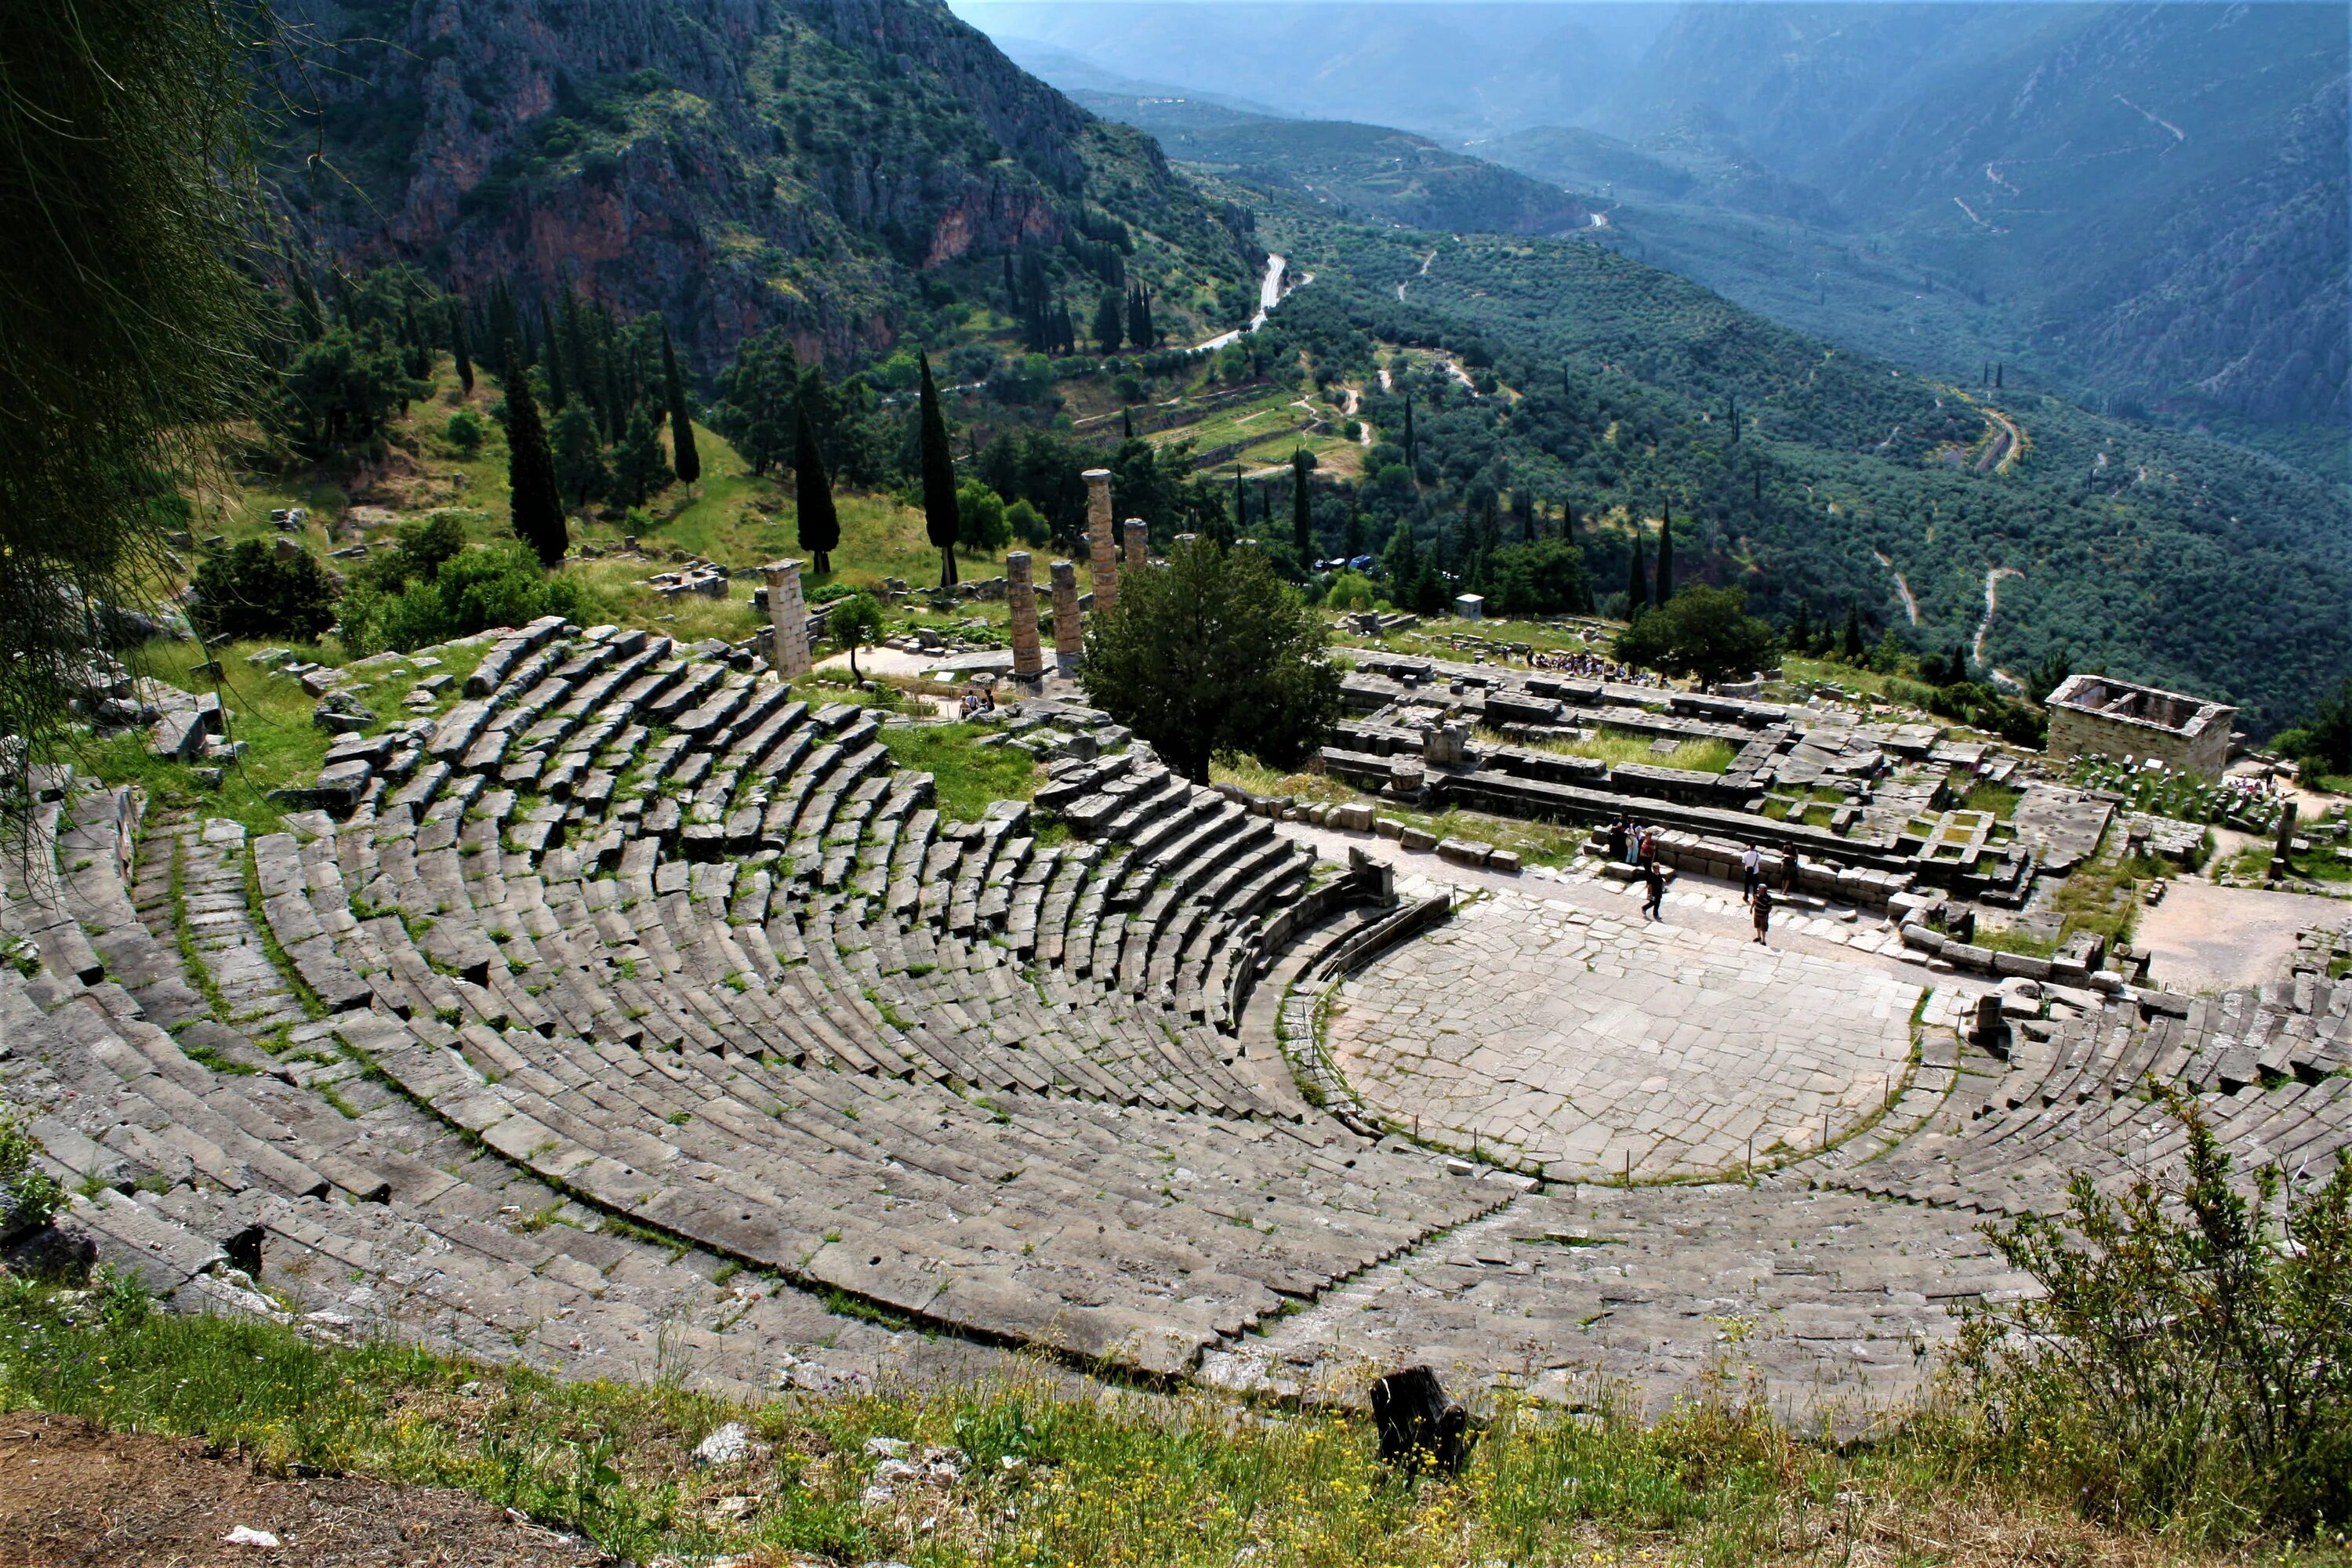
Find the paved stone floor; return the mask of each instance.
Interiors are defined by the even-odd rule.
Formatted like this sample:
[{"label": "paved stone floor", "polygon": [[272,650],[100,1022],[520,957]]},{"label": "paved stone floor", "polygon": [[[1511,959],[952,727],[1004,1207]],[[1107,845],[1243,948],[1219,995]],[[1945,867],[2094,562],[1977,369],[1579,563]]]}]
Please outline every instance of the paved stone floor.
[{"label": "paved stone floor", "polygon": [[1766,1163],[1836,1142],[1897,1092],[1910,1059],[1909,1018],[1923,988],[1868,968],[1509,891],[1468,902],[1431,935],[1391,952],[1338,988],[1326,1022],[1325,1051],[1359,1097],[1394,1123],[1559,1180],[1649,1179],[1742,1173],[1750,1155]]}]

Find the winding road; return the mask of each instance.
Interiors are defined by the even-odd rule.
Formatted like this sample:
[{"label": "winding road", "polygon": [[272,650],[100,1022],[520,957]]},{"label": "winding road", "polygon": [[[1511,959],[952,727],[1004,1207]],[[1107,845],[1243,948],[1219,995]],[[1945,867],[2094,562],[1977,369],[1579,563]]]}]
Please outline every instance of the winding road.
[{"label": "winding road", "polygon": [[1972,642],[1972,658],[1979,666],[1983,666],[1985,643],[1998,608],[1998,583],[2003,577],[2025,575],[2021,569],[2008,567],[1994,567],[1988,570],[1985,586],[1985,613]]},{"label": "winding road", "polygon": [[1892,574],[1911,625],[1917,626],[1920,618],[1916,600],[1903,574],[1895,570],[1891,557],[1874,549],[1871,552]]},{"label": "winding road", "polygon": [[[1259,307],[1245,326],[1234,329],[1194,345],[1197,352],[1221,349],[1262,328],[1273,309],[1278,304],[1284,292],[1284,279],[1287,263],[1283,256],[1269,254],[1261,283]],[[1313,281],[1314,274],[1304,275],[1295,287],[1303,287]]]}]

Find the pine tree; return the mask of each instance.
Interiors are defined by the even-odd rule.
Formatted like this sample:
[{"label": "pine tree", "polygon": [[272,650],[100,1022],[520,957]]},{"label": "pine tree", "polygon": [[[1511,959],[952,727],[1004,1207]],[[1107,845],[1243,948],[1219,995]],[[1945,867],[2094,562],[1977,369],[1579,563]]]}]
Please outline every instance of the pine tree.
[{"label": "pine tree", "polygon": [[1671,520],[1671,504],[1664,502],[1655,575],[1655,600],[1662,606],[1673,596],[1674,556]]},{"label": "pine tree", "polygon": [[1309,451],[1303,447],[1295,450],[1291,462],[1293,472],[1293,543],[1302,566],[1311,565],[1314,554],[1311,513],[1311,496],[1307,476],[1315,459]]},{"label": "pine tree", "polygon": [[474,388],[475,378],[466,324],[466,312],[462,300],[453,298],[450,304],[451,346],[455,371],[462,392],[469,395]]},{"label": "pine tree", "polygon": [[666,404],[671,429],[674,466],[677,479],[690,486],[699,480],[700,466],[683,383],[666,321],[661,328],[661,347]]},{"label": "pine tree", "polygon": [[504,346],[502,379],[506,395],[509,465],[510,520],[512,530],[549,568],[562,562],[568,548],[568,529],[556,482],[552,456],[541,414],[532,396],[517,347],[510,339]]},{"label": "pine tree", "polygon": [[942,588],[952,588],[958,582],[955,555],[961,531],[952,453],[927,353],[919,356],[919,404],[920,466],[927,538],[942,554]]},{"label": "pine tree", "polygon": [[1117,295],[1107,289],[1099,296],[1093,323],[1093,333],[1103,354],[1109,355],[1118,352],[1124,338],[1124,312]]},{"label": "pine tree", "polygon": [[839,545],[840,531],[831,485],[823,463],[822,451],[803,401],[796,409],[796,456],[794,464],[797,537],[800,547],[811,553],[816,575],[830,574],[830,552]]},{"label": "pine tree", "polygon": [[1649,591],[1643,559],[1643,536],[1640,522],[1634,524],[1633,546],[1629,558],[1629,571],[1627,589],[1629,620],[1637,617],[1649,605]]},{"label": "pine tree", "polygon": [[1850,602],[1843,636],[1843,654],[1849,662],[1859,663],[1865,653],[1858,608],[1853,603]]}]

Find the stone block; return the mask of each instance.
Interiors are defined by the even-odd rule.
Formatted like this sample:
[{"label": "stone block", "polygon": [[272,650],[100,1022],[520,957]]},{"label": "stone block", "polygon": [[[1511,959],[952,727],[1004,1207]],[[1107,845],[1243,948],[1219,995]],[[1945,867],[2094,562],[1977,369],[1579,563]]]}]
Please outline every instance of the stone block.
[{"label": "stone block", "polygon": [[1375,816],[1371,824],[1371,828],[1375,835],[1385,838],[1399,839],[1407,829],[1406,825],[1399,819],[1384,816]]},{"label": "stone block", "polygon": [[1423,829],[1407,825],[1400,825],[1401,830],[1398,837],[1401,847],[1409,850],[1427,851],[1436,847],[1438,841],[1435,835]]},{"label": "stone block", "polygon": [[1993,972],[2000,975],[2026,977],[2036,982],[2053,978],[2053,966],[2050,960],[2012,952],[1996,952],[1993,960]]},{"label": "stone block", "polygon": [[1497,848],[1490,853],[1486,863],[1488,869],[1516,874],[1522,868],[1522,861],[1519,853]]},{"label": "stone block", "polygon": [[1992,972],[1994,955],[1990,950],[1972,944],[1948,942],[1941,951],[1941,957],[1958,967],[1983,973]]},{"label": "stone block", "polygon": [[1454,838],[1449,838],[1437,843],[1436,851],[1440,858],[1465,866],[1483,867],[1493,851],[1493,846],[1479,842]]},{"label": "stone block", "polygon": [[1370,831],[1373,826],[1373,813],[1370,805],[1361,803],[1348,803],[1334,807],[1331,825],[1344,830],[1360,832]]}]

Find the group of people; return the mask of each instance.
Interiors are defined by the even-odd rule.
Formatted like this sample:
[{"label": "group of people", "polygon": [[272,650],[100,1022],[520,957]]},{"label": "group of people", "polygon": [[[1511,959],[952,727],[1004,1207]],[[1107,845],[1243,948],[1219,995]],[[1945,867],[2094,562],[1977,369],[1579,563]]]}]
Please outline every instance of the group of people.
[{"label": "group of people", "polygon": [[[1608,841],[1612,858],[1638,869],[1645,892],[1643,910],[1646,919],[1662,920],[1665,876],[1658,857],[1658,827],[1636,823],[1622,815],[1609,828]],[[1768,883],[1763,852],[1752,843],[1744,847],[1740,858],[1743,879],[1743,899],[1752,911],[1756,943],[1767,945],[1775,897]],[[1798,872],[1799,858],[1792,852],[1780,856],[1777,872],[1782,893],[1793,890]]]},{"label": "group of people", "polygon": [[1532,668],[1616,683],[1640,686],[1664,683],[1654,672],[1641,670],[1587,653],[1556,653],[1536,652],[1528,659]]},{"label": "group of people", "polygon": [[993,712],[996,707],[992,685],[976,683],[961,696],[960,703],[961,717],[967,720],[982,714]]}]

